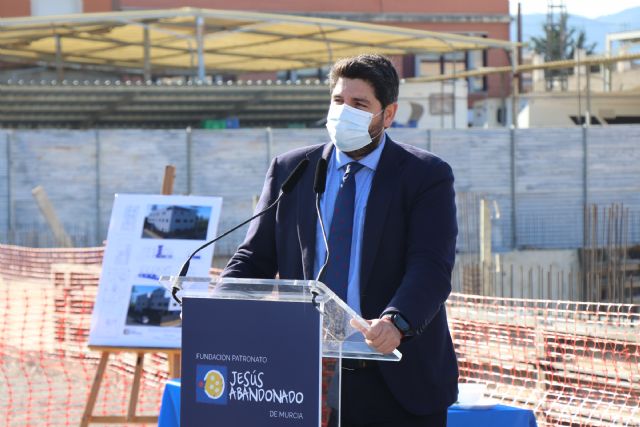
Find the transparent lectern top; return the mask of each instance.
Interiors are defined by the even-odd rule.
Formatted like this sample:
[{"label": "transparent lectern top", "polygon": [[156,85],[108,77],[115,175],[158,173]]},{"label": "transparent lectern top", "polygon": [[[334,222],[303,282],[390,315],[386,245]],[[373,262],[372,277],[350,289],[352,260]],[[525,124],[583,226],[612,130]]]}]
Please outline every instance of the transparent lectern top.
[{"label": "transparent lectern top", "polygon": [[403,355],[398,351],[384,355],[367,345],[361,332],[352,326],[352,321],[365,328],[369,327],[366,321],[362,318],[324,284],[318,281],[291,280],[243,279],[222,278],[216,279],[193,277],[162,276],[159,282],[171,291],[174,286],[181,290],[176,295],[181,298],[202,298],[299,302],[313,303],[323,316],[323,326],[322,339],[323,357],[399,361]]}]

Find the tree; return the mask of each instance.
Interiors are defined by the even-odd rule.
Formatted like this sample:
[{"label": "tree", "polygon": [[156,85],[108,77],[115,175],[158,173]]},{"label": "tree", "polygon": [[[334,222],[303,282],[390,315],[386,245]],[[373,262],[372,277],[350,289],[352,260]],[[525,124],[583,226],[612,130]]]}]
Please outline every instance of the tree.
[{"label": "tree", "polygon": [[[543,26],[545,37],[531,37],[531,46],[536,53],[542,55],[547,63],[549,61],[568,60],[573,59],[576,51],[576,49],[583,50],[589,55],[594,53],[596,47],[596,43],[587,44],[586,35],[585,30],[578,30],[577,28],[568,26],[568,15],[565,11],[561,12],[558,20],[554,19],[554,14],[549,14],[547,21]],[[547,82],[547,89],[552,89],[554,80],[560,80],[563,88],[566,87],[567,68],[558,70],[545,70],[545,78]]]}]

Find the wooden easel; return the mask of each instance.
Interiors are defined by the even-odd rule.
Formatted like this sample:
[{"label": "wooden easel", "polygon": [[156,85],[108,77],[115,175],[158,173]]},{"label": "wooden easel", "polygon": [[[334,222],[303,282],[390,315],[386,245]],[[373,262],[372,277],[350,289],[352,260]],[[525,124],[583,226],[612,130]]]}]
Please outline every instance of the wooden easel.
[{"label": "wooden easel", "polygon": [[[143,369],[144,355],[152,353],[166,353],[168,357],[169,373],[169,378],[175,378],[180,376],[180,359],[181,349],[157,348],[139,348],[117,347],[89,346],[89,350],[102,352],[97,370],[92,384],[90,393],[86,404],[81,423],[81,427],[86,427],[91,423],[112,424],[131,423],[135,424],[154,423],[158,423],[158,416],[140,416],[136,415],[136,410],[139,396],[140,384]],[[121,352],[132,352],[136,353],[136,361],[128,408],[126,415],[114,415],[94,416],[93,412],[103,379],[110,354]]]},{"label": "wooden easel", "polygon": [[[169,378],[175,378],[180,377],[181,350],[177,348],[145,348],[123,347],[89,346],[89,350],[102,352],[82,418],[80,426],[87,427],[90,423],[113,424],[129,423],[135,424],[158,423],[158,416],[137,416],[136,411],[140,388],[140,382],[143,370],[144,356],[151,353],[167,353],[168,362]],[[136,361],[128,408],[126,415],[113,415],[95,416],[93,413],[110,354],[121,352],[132,352],[136,354]],[[162,195],[172,195],[175,176],[175,165],[166,165],[162,186]]]}]

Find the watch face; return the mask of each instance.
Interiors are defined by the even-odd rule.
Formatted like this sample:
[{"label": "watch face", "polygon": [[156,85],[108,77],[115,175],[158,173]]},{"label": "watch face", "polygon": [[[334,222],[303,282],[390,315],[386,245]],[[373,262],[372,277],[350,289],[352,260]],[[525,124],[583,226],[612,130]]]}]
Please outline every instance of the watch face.
[{"label": "watch face", "polygon": [[395,314],[392,319],[394,324],[401,332],[406,333],[410,330],[410,326],[409,325],[400,315],[396,314]]}]

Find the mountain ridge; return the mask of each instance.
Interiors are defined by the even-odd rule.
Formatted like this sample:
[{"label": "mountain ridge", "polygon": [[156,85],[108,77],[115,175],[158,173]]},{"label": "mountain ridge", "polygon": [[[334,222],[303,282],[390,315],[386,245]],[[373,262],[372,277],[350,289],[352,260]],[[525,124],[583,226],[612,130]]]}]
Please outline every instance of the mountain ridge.
[{"label": "mountain ridge", "polygon": [[[596,43],[595,53],[604,53],[605,49],[605,38],[607,33],[635,30],[640,30],[640,6],[627,9],[617,13],[606,15],[596,18],[589,18],[578,15],[569,14],[568,23],[569,27],[574,27],[580,30],[584,30],[587,36],[587,44]],[[547,14],[522,14],[523,26],[523,42],[529,42],[532,36],[539,37],[544,36],[543,26],[547,18]],[[516,17],[513,17],[511,28],[511,36],[512,40],[516,40]]]}]

